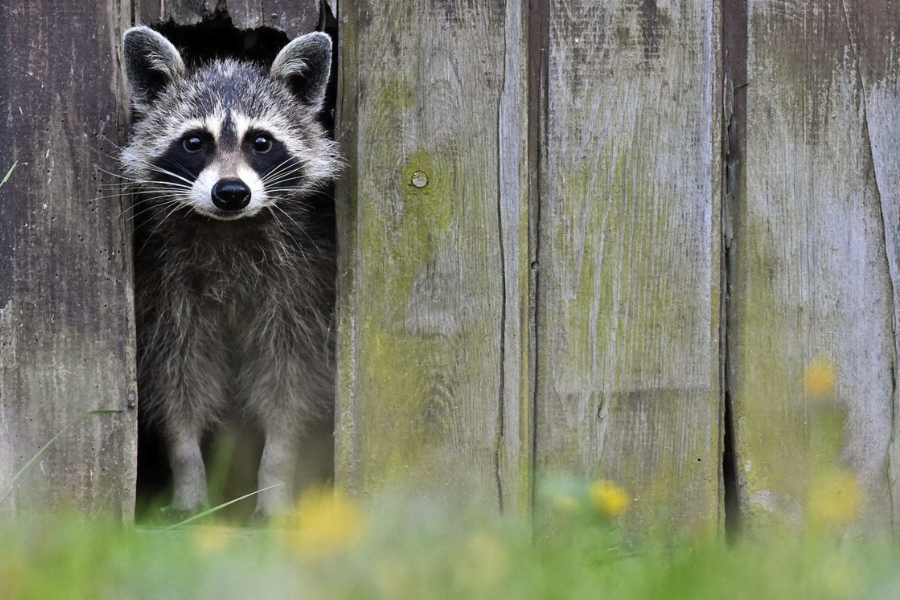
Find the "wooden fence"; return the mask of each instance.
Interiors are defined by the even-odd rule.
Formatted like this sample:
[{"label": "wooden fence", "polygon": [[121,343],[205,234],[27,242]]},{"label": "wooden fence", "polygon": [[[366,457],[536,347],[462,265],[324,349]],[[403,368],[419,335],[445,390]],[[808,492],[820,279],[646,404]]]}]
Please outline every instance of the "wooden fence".
[{"label": "wooden fence", "polygon": [[[341,251],[335,471],[338,484],[364,494],[402,482],[435,496],[480,496],[504,509],[530,509],[541,474],[556,471],[615,480],[631,493],[630,525],[639,530],[662,521],[687,531],[716,532],[728,521],[750,529],[801,525],[819,486],[852,485],[834,474],[853,473],[866,501],[859,523],[882,530],[900,519],[895,439],[900,159],[900,7],[889,0],[467,0],[343,0],[339,6],[337,136],[348,163],[337,192]],[[116,162],[105,153],[125,139],[127,106],[119,60],[121,33],[132,21],[194,23],[224,6],[238,28],[275,27],[293,35],[316,26],[317,2],[184,0],[67,2],[0,0],[0,176],[18,160],[0,198],[0,507],[73,504],[130,517],[134,503],[136,429],[130,235],[122,204],[101,189]],[[65,426],[66,430],[6,494],[4,490],[23,463]],[[88,410],[115,410],[74,423]]]}]

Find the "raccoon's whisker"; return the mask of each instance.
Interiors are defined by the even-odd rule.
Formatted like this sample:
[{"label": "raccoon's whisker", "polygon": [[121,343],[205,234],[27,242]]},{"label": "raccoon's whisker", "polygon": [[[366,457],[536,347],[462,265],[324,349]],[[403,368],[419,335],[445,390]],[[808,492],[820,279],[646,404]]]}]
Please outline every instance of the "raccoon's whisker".
[{"label": "raccoon's whisker", "polygon": [[167,163],[172,165],[178,168],[185,173],[188,177],[192,177],[191,172],[187,168],[180,164],[168,158],[163,157]]},{"label": "raccoon's whisker", "polygon": [[289,157],[281,163],[277,165],[264,175],[262,179],[264,181],[268,180],[269,178],[278,173],[282,169],[291,167],[290,163],[295,162],[300,162],[296,157]]},{"label": "raccoon's whisker", "polygon": [[131,215],[126,221],[132,221],[139,216],[151,211],[157,208],[164,208],[174,204],[177,204],[181,202],[179,199],[176,199],[148,207],[145,207],[141,210]]},{"label": "raccoon's whisker", "polygon": [[[289,199],[293,195],[303,192],[304,188],[276,188],[267,190],[272,196],[278,199]],[[299,203],[288,202],[294,211],[304,214],[310,214],[310,208]]]},{"label": "raccoon's whisker", "polygon": [[298,183],[297,176],[293,174],[289,173],[283,177],[273,180],[268,181],[262,180],[261,183],[267,189],[277,188],[286,186],[293,187]]},{"label": "raccoon's whisker", "polygon": [[94,168],[99,171],[107,175],[120,179],[129,180],[133,180],[129,176],[107,170],[101,167],[95,165]]},{"label": "raccoon's whisker", "polygon": [[97,195],[90,198],[93,200],[105,200],[115,198],[123,198],[128,194],[116,193],[112,193],[110,194]]},{"label": "raccoon's whisker", "polygon": [[[96,197],[94,199],[109,198],[118,196],[139,195],[143,195],[157,193],[175,193],[186,192],[192,188],[182,185],[175,186],[173,185],[161,185],[150,187],[133,187],[129,189],[123,189],[115,193],[111,193]],[[112,191],[109,188],[101,191]]]},{"label": "raccoon's whisker", "polygon": [[[166,202],[161,204],[145,207],[139,211],[132,213],[126,220],[126,222],[132,221],[137,217],[155,208],[160,207],[164,207],[169,206],[172,202]],[[116,218],[120,218],[128,212],[127,208],[118,214]],[[136,207],[130,207],[133,212]]]},{"label": "raccoon's whisker", "polygon": [[153,164],[147,164],[145,165],[147,168],[160,173],[174,177],[184,182],[189,185],[193,185],[193,182],[178,174]]},{"label": "raccoon's whisker", "polygon": [[110,153],[100,148],[96,147],[91,147],[90,150],[97,154],[113,160],[118,163],[120,159],[120,155],[122,148],[104,136],[102,136],[104,140],[110,143],[113,147],[115,153]]},{"label": "raccoon's whisker", "polygon": [[105,141],[111,145],[118,150],[121,150],[122,148],[117,142],[108,137],[104,133],[98,132],[96,136]]},{"label": "raccoon's whisker", "polygon": [[264,180],[270,176],[275,173],[285,165],[289,164],[293,160],[295,160],[294,157],[289,157],[271,169],[264,175],[262,179]]},{"label": "raccoon's whisker", "polygon": [[268,174],[261,179],[264,183],[268,184],[293,178],[298,174],[302,173],[303,165],[298,166],[293,166],[274,172]]},{"label": "raccoon's whisker", "polygon": [[[168,197],[172,196],[173,194],[169,192],[165,193],[161,193],[155,194],[151,196],[146,199],[142,199],[139,201],[135,201],[131,203],[136,205],[144,202],[148,200],[151,200]],[[97,201],[102,200],[106,200],[120,198],[126,201],[127,197],[126,196],[117,194],[112,194],[114,195],[98,196],[91,199]]]},{"label": "raccoon's whisker", "polygon": [[[136,159],[135,162],[140,165],[145,167],[150,170],[154,171],[180,179],[190,186],[193,182],[175,173],[143,159]],[[167,159],[168,162],[182,168],[190,177],[191,173],[176,163]],[[126,180],[130,178],[119,176]],[[135,179],[131,178],[129,179],[135,182]]]},{"label": "raccoon's whisker", "polygon": [[292,169],[285,172],[279,173],[277,177],[262,180],[265,186],[276,186],[291,182],[297,182],[302,177],[303,173],[302,169],[296,168],[297,169]]},{"label": "raccoon's whisker", "polygon": [[311,265],[308,256],[303,250],[302,246],[281,221],[273,209],[273,205],[269,205],[265,207],[271,214],[277,225],[283,234],[290,238],[294,244],[295,250],[299,252],[300,256],[309,268]]},{"label": "raccoon's whisker", "polygon": [[287,187],[270,187],[265,191],[272,192],[281,192],[294,193],[303,191],[305,189],[301,186],[289,186]]},{"label": "raccoon's whisker", "polygon": [[[144,204],[151,203],[153,204],[148,208],[160,207],[169,205],[173,202],[178,202],[179,198],[167,194],[165,195],[152,197],[135,202],[129,207],[125,207],[119,214],[119,217],[126,213],[129,209],[133,210]],[[158,202],[166,198],[170,199],[162,202]]]},{"label": "raccoon's whisker", "polygon": [[303,167],[303,163],[293,158],[290,158],[274,169],[268,172],[261,180],[264,183],[269,183],[278,178],[285,178],[290,175],[301,171]]},{"label": "raccoon's whisker", "polygon": [[121,189],[125,193],[131,192],[137,190],[149,189],[158,186],[164,186],[177,189],[189,189],[193,184],[186,183],[132,178],[99,169],[102,171],[124,181],[108,183],[100,183],[97,188],[106,190],[113,189]]},{"label": "raccoon's whisker", "polygon": [[289,213],[282,208],[276,203],[271,205],[279,210],[295,225],[297,229],[303,233],[312,244],[313,246],[320,255],[323,253],[310,235],[306,232],[305,228],[302,227],[291,217]]},{"label": "raccoon's whisker", "polygon": [[181,182],[171,182],[163,181],[147,180],[133,184],[133,189],[139,192],[148,189],[159,188],[163,188],[181,190],[188,190],[192,188],[192,186]]},{"label": "raccoon's whisker", "polygon": [[136,206],[150,202],[167,198],[172,199],[184,197],[187,195],[183,194],[173,193],[169,191],[164,191],[162,192],[140,197],[132,203]]},{"label": "raccoon's whisker", "polygon": [[173,193],[169,191],[163,191],[165,192],[160,192],[143,196],[137,199],[133,203],[135,206],[169,199],[180,198],[185,198],[189,197],[189,194],[177,193]]},{"label": "raccoon's whisker", "polygon": [[179,196],[190,195],[188,190],[177,190],[160,188],[160,189],[143,191],[139,194],[134,194],[137,198],[142,198],[150,196],[157,197],[162,197],[169,196],[174,197]]},{"label": "raccoon's whisker", "polygon": [[165,215],[151,232],[148,236],[146,240],[138,254],[142,253],[146,246],[149,241],[167,219],[175,213],[182,206],[179,202],[174,208]]},{"label": "raccoon's whisker", "polygon": [[187,192],[191,190],[193,186],[188,186],[183,184],[177,183],[179,184],[160,182],[150,182],[152,183],[142,184],[135,187],[134,191],[139,194],[144,193],[167,190],[173,193]]},{"label": "raccoon's whisker", "polygon": [[264,181],[263,184],[267,187],[275,187],[282,186],[286,184],[291,185],[298,183],[298,179],[303,173],[295,173],[289,172],[283,176],[273,180],[269,181]]}]

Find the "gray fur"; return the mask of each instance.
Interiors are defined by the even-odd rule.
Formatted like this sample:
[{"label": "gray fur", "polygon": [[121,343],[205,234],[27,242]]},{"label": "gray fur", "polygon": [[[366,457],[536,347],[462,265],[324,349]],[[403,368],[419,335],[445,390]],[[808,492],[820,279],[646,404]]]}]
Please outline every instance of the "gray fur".
[{"label": "gray fur", "polygon": [[165,38],[156,32],[146,27],[135,27],[126,32],[124,39],[125,67],[132,91],[132,100],[135,106],[147,107],[165,87],[184,75],[185,67],[182,59],[176,48]]},{"label": "gray fur", "polygon": [[[329,199],[321,194],[333,178],[339,163],[333,144],[316,120],[330,64],[330,39],[320,34],[298,46],[316,48],[316,66],[327,74],[310,82],[303,97],[296,95],[296,81],[287,82],[283,69],[297,57],[297,41],[288,46],[274,63],[282,70],[272,74],[252,65],[226,59],[186,72],[180,57],[164,50],[169,42],[148,28],[133,28],[125,33],[125,62],[138,119],[122,156],[123,173],[136,189],[136,300],[138,339],[138,372],[142,415],[160,427],[168,446],[174,482],[173,509],[197,511],[206,504],[206,476],[199,445],[203,436],[228,419],[253,420],[261,429],[265,442],[258,478],[260,488],[283,484],[258,496],[257,512],[268,515],[288,509],[292,499],[291,480],[305,424],[330,416],[333,409],[333,324],[335,251]],[[229,121],[258,123],[285,145],[292,161],[279,171],[296,177],[287,183],[277,177],[262,177],[257,212],[229,220],[197,211],[197,189],[204,193],[200,180],[158,161],[184,133],[185,122],[215,122],[217,118],[231,128]],[[231,154],[219,148],[212,162],[218,176],[235,172],[245,159],[239,144]],[[173,74],[160,89],[147,93],[148,69]],[[137,55],[150,49],[155,61],[141,61]]]}]

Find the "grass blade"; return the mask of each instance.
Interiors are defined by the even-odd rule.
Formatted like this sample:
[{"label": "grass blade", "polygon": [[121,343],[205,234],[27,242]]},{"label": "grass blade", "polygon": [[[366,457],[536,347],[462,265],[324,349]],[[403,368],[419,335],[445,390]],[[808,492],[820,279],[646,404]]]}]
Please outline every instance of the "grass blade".
[{"label": "grass blade", "polygon": [[61,435],[71,427],[85,420],[91,416],[123,412],[119,410],[96,410],[87,412],[74,421],[65,426],[38,450],[13,476],[8,485],[7,490],[0,495],[0,504],[6,501],[15,488],[16,483],[32,464],[50,448]]},{"label": "grass blade", "polygon": [[166,533],[182,526],[201,519],[225,508],[226,507],[251,497],[268,490],[284,485],[283,483],[278,483],[252,492],[237,498],[221,504],[201,512],[189,518],[172,525],[160,531],[160,533]]},{"label": "grass blade", "polygon": [[2,187],[10,178],[18,163],[18,161],[15,161],[6,174],[0,182],[0,187]]}]

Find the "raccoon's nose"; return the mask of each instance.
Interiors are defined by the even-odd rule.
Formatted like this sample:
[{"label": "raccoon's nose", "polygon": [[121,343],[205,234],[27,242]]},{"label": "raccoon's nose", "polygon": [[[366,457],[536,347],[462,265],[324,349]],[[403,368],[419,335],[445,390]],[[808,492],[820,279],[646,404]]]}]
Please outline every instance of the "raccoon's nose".
[{"label": "raccoon's nose", "polygon": [[213,203],[217,208],[227,211],[234,211],[243,209],[249,204],[251,197],[251,191],[245,183],[239,179],[222,179],[213,186],[211,193]]}]

